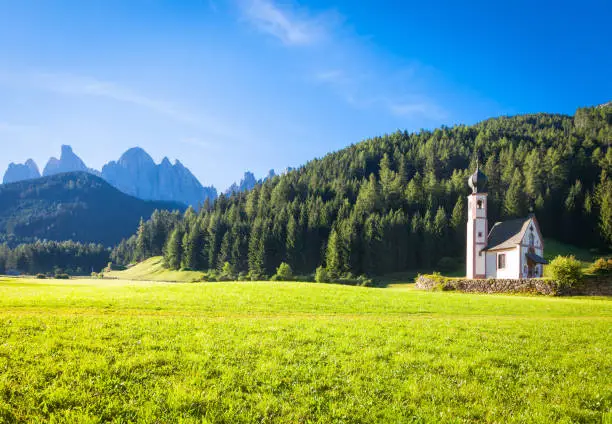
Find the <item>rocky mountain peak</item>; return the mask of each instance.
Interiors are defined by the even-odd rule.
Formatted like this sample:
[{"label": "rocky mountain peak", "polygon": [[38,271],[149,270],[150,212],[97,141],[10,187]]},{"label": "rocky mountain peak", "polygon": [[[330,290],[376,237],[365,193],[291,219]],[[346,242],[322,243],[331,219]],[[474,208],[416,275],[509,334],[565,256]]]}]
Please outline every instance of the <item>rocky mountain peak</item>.
[{"label": "rocky mountain peak", "polygon": [[155,163],[151,156],[143,149],[139,147],[135,147],[127,150],[119,159],[118,163],[124,166],[155,167]]},{"label": "rocky mountain peak", "polygon": [[25,180],[40,178],[40,174],[37,164],[31,159],[29,159],[23,164],[10,163],[8,168],[4,175],[3,180],[4,185],[5,184]]},{"label": "rocky mountain peak", "polygon": [[75,154],[70,145],[62,145],[60,158],[59,160],[53,157],[49,159],[43,171],[43,176],[48,176],[60,173],[80,171],[95,173],[95,171],[88,169],[84,162]]}]

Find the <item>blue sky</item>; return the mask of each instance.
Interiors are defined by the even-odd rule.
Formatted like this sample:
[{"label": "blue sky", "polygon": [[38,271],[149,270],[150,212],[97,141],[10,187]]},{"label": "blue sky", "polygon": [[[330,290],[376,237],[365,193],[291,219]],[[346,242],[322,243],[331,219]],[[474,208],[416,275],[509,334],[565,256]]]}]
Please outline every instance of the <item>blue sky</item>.
[{"label": "blue sky", "polygon": [[40,1],[0,0],[0,173],[10,161],[22,162],[31,157],[42,168],[50,156],[59,154],[60,144],[70,144],[88,165],[98,169],[107,161],[117,159],[128,147],[141,146],[158,162],[165,156],[182,161],[205,184],[225,188],[247,169],[262,177],[270,168],[294,167],[360,140],[400,129],[415,130],[459,123],[472,123],[497,115],[546,111],[572,114],[577,107],[612,101],[612,37],[609,31],[612,3],[606,0],[481,2],[437,1],[315,1],[305,2],[262,0],[137,1],[111,0]]}]

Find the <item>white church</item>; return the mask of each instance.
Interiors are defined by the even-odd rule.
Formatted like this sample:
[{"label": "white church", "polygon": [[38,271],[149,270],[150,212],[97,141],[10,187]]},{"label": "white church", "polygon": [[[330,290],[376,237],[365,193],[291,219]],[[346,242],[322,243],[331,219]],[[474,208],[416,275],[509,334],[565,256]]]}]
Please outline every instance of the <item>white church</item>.
[{"label": "white church", "polygon": [[488,178],[478,168],[468,179],[468,184],[472,188],[472,192],[468,197],[466,277],[472,279],[492,278],[517,279],[543,277],[543,265],[547,263],[543,256],[544,243],[535,215],[531,214],[527,217],[495,223],[489,233],[487,217],[487,194],[484,189]]}]

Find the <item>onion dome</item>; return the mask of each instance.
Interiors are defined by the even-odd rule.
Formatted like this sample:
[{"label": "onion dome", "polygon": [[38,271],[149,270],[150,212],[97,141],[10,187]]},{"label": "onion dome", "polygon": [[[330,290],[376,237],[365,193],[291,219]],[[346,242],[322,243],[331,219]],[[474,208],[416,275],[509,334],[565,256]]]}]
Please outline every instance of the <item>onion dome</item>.
[{"label": "onion dome", "polygon": [[488,179],[484,173],[480,170],[477,164],[477,169],[468,179],[468,184],[472,189],[472,193],[483,193]]}]

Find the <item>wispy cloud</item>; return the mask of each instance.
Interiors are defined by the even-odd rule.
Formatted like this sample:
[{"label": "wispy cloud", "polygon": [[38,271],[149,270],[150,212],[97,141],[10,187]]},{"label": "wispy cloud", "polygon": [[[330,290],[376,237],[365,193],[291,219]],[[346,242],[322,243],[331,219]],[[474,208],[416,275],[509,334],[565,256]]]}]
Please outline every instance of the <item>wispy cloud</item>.
[{"label": "wispy cloud", "polygon": [[0,83],[13,87],[18,86],[27,89],[39,90],[67,96],[88,97],[106,99],[145,109],[153,113],[183,124],[222,142],[242,140],[246,136],[235,123],[227,123],[210,112],[194,111],[172,101],[163,100],[151,95],[144,94],[125,85],[98,78],[68,73],[60,73],[33,71],[29,72],[17,73],[0,72]]},{"label": "wispy cloud", "polygon": [[328,35],[328,27],[335,19],[333,13],[328,13],[317,15],[311,15],[304,11],[298,11],[287,7],[283,8],[271,1],[267,0],[241,0],[239,3],[243,16],[256,28],[260,31],[275,37],[286,45],[297,46],[312,45],[325,39]]},{"label": "wispy cloud", "polygon": [[180,121],[193,124],[198,121],[194,115],[182,109],[173,103],[153,98],[136,92],[128,88],[115,83],[90,77],[68,74],[40,73],[31,74],[32,82],[38,85],[42,88],[55,92],[63,94],[93,96],[102,97],[139,106]]},{"label": "wispy cloud", "polygon": [[327,87],[352,107],[360,109],[376,108],[396,118],[409,118],[414,121],[440,121],[447,118],[448,114],[436,99],[437,95],[424,83],[435,75],[436,70],[418,63],[394,65],[393,61],[381,54],[367,38],[359,35],[346,24],[346,20],[336,11],[326,11],[314,12],[298,6],[281,5],[273,0],[238,0],[242,13],[253,26],[263,33],[276,37],[289,47],[305,45],[315,46],[303,57],[306,79],[315,84]]}]

